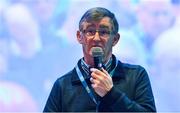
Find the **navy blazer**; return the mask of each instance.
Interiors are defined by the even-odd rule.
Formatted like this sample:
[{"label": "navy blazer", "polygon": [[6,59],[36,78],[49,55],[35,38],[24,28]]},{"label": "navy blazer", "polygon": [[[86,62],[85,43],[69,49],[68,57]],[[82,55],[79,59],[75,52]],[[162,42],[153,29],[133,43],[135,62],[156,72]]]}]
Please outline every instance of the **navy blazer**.
[{"label": "navy blazer", "polygon": [[[95,104],[86,91],[78,77],[75,67],[73,70],[56,80],[49,96],[43,112],[94,112],[97,110],[100,112],[152,112],[156,112],[156,109],[153,95],[148,75],[144,68],[142,66],[126,64],[119,61],[118,60],[118,64],[112,77],[113,81],[113,88],[102,98],[97,98],[100,102],[98,106]],[[92,91],[94,94],[94,92],[90,84],[91,84],[89,80],[90,76],[84,76],[85,79]],[[78,63],[78,67],[79,67],[83,75],[84,73],[82,68],[80,65],[80,60]],[[114,61],[113,59],[112,68],[115,66],[115,56],[113,56]]]}]

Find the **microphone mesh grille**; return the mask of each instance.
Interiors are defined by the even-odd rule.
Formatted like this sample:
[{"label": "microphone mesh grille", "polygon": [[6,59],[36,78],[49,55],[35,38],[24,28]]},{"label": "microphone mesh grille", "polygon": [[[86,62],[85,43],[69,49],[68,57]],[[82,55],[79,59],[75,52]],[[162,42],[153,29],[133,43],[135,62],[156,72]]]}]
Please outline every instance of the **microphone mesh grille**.
[{"label": "microphone mesh grille", "polygon": [[103,51],[101,47],[92,47],[91,52],[92,50],[92,54],[94,57],[101,56],[103,55]]}]

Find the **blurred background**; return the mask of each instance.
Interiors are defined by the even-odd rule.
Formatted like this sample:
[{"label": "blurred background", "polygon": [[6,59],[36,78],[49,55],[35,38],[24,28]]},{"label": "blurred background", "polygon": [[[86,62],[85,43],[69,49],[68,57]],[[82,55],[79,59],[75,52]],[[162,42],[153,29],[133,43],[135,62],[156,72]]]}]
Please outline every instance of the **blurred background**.
[{"label": "blurred background", "polygon": [[0,112],[35,112],[42,111],[53,84],[56,79],[62,76],[73,68],[79,59],[83,56],[81,46],[76,40],[76,32],[78,29],[78,24],[81,17],[86,10],[93,7],[104,7],[115,13],[119,23],[121,38],[117,45],[113,49],[113,53],[123,62],[133,64],[138,64],[145,67],[149,75],[155,99],[157,110],[161,112],[171,112],[180,111],[180,46],[180,0],[0,0]]}]

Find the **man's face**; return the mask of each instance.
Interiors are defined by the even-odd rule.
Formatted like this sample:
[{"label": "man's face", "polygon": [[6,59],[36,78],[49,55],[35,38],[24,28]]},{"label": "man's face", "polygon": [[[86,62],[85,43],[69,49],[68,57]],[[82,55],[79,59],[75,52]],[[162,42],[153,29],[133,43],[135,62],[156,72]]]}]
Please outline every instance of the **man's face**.
[{"label": "man's face", "polygon": [[113,46],[117,43],[119,38],[119,34],[118,33],[114,34],[112,30],[113,30],[113,27],[110,21],[110,19],[109,17],[105,17],[100,20],[101,21],[97,21],[83,22],[82,25],[82,30],[77,32],[77,37],[80,44],[82,44],[83,50],[85,61],[89,59],[93,60],[92,59],[92,55],[91,48],[94,47],[101,47],[104,53],[104,56],[103,61],[105,62],[111,57],[112,51],[112,46]]}]

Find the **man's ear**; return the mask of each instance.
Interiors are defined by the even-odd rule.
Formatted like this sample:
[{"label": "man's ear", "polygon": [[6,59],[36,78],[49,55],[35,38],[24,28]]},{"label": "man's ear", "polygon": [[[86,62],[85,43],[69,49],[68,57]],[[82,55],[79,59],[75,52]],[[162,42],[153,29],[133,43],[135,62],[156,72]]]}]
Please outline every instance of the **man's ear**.
[{"label": "man's ear", "polygon": [[82,41],[83,37],[80,31],[76,31],[78,32],[76,34],[77,40],[81,45],[83,43],[83,39]]},{"label": "man's ear", "polygon": [[118,42],[120,38],[120,34],[118,33],[114,36],[113,41],[113,46],[115,46]]}]

